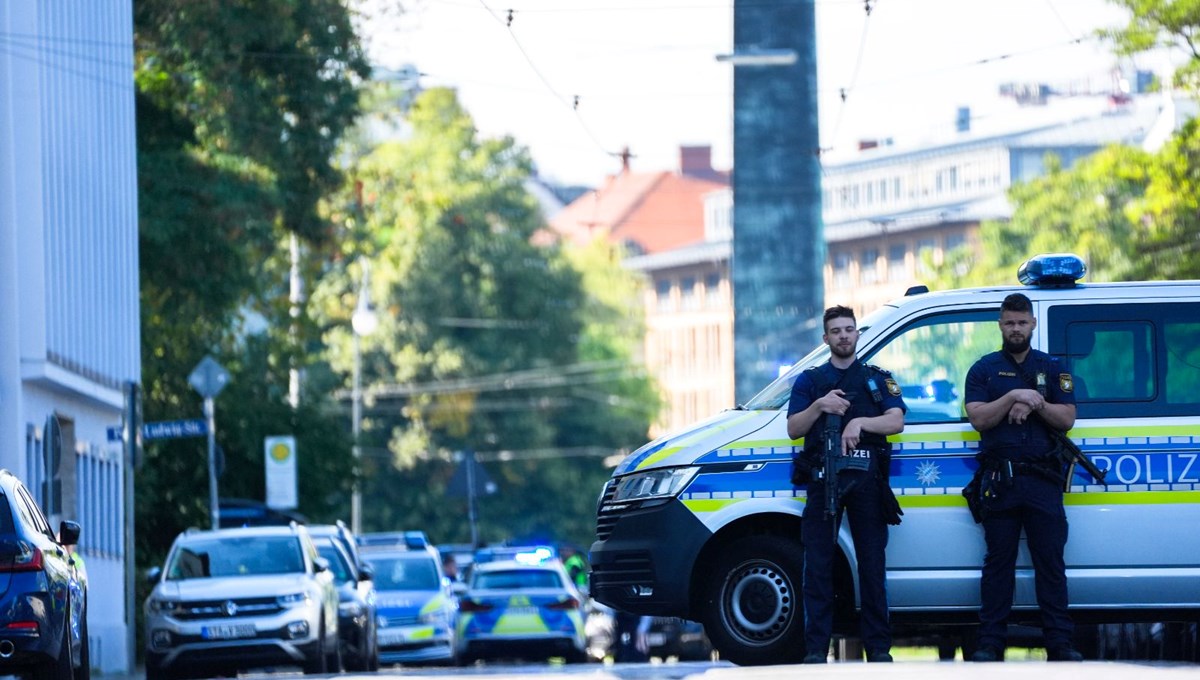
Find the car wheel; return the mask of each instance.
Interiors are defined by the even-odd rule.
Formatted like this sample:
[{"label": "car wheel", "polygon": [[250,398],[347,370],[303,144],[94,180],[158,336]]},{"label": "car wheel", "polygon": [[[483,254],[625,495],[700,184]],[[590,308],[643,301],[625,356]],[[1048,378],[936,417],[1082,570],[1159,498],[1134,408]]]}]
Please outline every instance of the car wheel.
[{"label": "car wheel", "polygon": [[333,644],[325,646],[329,651],[326,660],[326,672],[331,673],[340,673],[343,669],[343,657],[341,651],[341,646],[340,641],[335,640]]},{"label": "car wheel", "polygon": [[80,635],[81,639],[80,646],[80,655],[78,668],[74,670],[73,675],[74,680],[90,680],[91,676],[90,657],[90,647],[88,627],[85,604],[84,614],[81,620]]},{"label": "car wheel", "polygon": [[302,670],[306,674],[323,674],[327,672],[326,636],[324,622],[322,621],[318,630],[317,645],[310,658],[306,660]]},{"label": "car wheel", "polygon": [[31,674],[32,680],[73,680],[74,671],[71,653],[71,643],[69,623],[70,617],[69,612],[64,618],[64,627],[62,632],[60,650],[56,658],[37,665]]},{"label": "car wheel", "polygon": [[764,665],[797,662],[805,656],[802,593],[803,549],[797,540],[765,535],[739,539],[722,549],[705,583],[705,596],[700,605],[705,630],[722,657],[739,665]]}]

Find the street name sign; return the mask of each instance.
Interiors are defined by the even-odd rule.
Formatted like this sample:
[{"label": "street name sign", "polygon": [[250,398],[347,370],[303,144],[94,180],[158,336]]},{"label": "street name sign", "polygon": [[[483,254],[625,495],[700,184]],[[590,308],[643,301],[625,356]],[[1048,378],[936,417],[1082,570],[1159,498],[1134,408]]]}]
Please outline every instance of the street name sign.
[{"label": "street name sign", "polygon": [[187,420],[165,421],[145,423],[142,428],[142,434],[143,440],[154,440],[205,436],[208,430],[205,419],[185,419]]}]

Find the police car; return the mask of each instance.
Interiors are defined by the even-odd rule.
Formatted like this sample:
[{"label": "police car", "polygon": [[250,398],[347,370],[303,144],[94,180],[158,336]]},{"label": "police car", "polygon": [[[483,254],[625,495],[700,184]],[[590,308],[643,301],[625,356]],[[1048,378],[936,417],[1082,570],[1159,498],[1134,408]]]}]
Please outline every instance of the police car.
[{"label": "police car", "polygon": [[558,559],[535,559],[477,562],[472,571],[469,584],[460,588],[460,615],[457,628],[459,661],[468,664],[477,659],[507,658],[538,659],[561,657],[569,663],[587,661],[584,598],[571,582]]},{"label": "police car", "polygon": [[443,662],[452,664],[455,660],[455,622],[457,615],[457,602],[450,588],[450,583],[443,573],[439,554],[428,542],[423,532],[365,533],[358,537],[360,557],[373,568],[377,610],[377,640],[380,662],[386,664]]},{"label": "police car", "polygon": [[[977,622],[980,570],[985,549],[982,530],[973,520],[960,493],[975,471],[980,437],[966,419],[960,395],[968,367],[1000,345],[999,306],[1006,294],[1022,292],[1032,299],[1037,323],[1032,346],[1061,358],[1077,402],[1077,421],[1069,435],[1097,467],[1109,470],[1105,486],[1076,470],[1065,503],[1071,532],[1066,548],[1071,610],[1077,622],[1195,621],[1200,614],[1200,541],[1186,539],[1200,520],[1200,282],[1081,283],[1087,267],[1073,254],[1033,257],[1020,268],[1021,285],[938,292],[915,290],[860,320],[859,359],[891,370],[903,389],[916,389],[926,403],[909,411],[903,434],[892,436],[891,484],[904,511],[903,524],[891,529],[887,553],[889,603],[897,634],[934,625]],[[828,347],[821,345],[743,406],[644,445],[618,465],[598,501],[597,538],[591,549],[591,596],[608,605],[637,613],[700,620],[723,658],[742,664],[784,663],[804,657],[801,522],[807,491],[790,483],[791,458],[804,444],[786,435],[786,410],[791,386],[800,371],[828,360]],[[858,601],[857,568],[847,523],[838,536],[836,632],[855,635]],[[1023,545],[1016,575],[1015,620],[1037,622],[1033,569]]]}]

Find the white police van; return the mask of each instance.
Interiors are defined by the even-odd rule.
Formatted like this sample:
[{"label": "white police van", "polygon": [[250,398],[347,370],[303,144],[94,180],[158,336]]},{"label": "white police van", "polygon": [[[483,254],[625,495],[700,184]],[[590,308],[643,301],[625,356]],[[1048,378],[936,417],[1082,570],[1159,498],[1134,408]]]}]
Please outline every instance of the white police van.
[{"label": "white police van", "polygon": [[[977,622],[984,532],[972,519],[960,491],[973,475],[980,438],[965,418],[961,397],[966,371],[979,357],[1000,347],[999,308],[1004,296],[1020,290],[1032,299],[1038,324],[1032,346],[1060,357],[1075,378],[1077,420],[1070,436],[1099,468],[1108,470],[1106,487],[1095,483],[1078,468],[1065,502],[1071,531],[1066,549],[1071,609],[1075,622],[1190,621],[1190,654],[1195,655],[1195,623],[1200,617],[1200,313],[1200,282],[1076,283],[1086,273],[1083,261],[1072,255],[1035,257],[1020,268],[1023,285],[937,292],[915,291],[860,320],[859,358],[891,370],[904,389],[908,408],[905,431],[892,439],[891,484],[905,513],[902,525],[892,528],[887,553],[889,605],[897,636],[943,624]],[[787,438],[785,421],[790,388],[800,371],[828,360],[828,347],[821,345],[745,405],[643,446],[618,465],[598,505],[597,538],[590,553],[592,597],[608,605],[638,613],[700,620],[723,658],[742,664],[786,663],[804,657],[803,630],[801,516],[807,492],[790,484],[791,459],[803,442]],[[855,554],[845,522],[839,536],[835,632],[855,635],[858,598]],[[1018,564],[1014,620],[1037,622],[1034,575],[1024,546]]]}]

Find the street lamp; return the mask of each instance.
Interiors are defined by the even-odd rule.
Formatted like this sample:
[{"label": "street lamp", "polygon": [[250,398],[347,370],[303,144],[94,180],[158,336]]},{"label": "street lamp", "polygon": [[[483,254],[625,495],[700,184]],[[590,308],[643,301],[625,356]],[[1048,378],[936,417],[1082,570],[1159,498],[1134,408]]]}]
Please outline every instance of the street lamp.
[{"label": "street lamp", "polygon": [[361,471],[361,451],[359,439],[361,431],[362,409],[361,364],[361,338],[373,333],[378,326],[378,317],[370,303],[369,264],[364,258],[361,262],[362,273],[356,308],[351,319],[353,334],[352,442],[352,451],[354,462],[354,473],[351,504],[351,530],[357,535],[361,533],[362,500],[360,479]]}]

